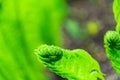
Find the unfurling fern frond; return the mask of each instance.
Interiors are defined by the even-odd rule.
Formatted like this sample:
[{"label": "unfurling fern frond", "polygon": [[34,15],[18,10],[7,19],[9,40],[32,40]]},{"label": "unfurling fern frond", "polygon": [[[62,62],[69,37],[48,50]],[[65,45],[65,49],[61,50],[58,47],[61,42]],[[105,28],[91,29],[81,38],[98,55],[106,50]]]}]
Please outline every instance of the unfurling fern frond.
[{"label": "unfurling fern frond", "polygon": [[120,34],[115,31],[108,31],[105,36],[104,43],[105,41],[105,47],[107,48],[118,49],[119,51],[120,47]]},{"label": "unfurling fern frond", "polygon": [[48,63],[55,62],[61,59],[63,54],[63,50],[62,49],[58,47],[50,46],[50,47],[46,45],[44,45],[40,46],[37,50],[36,48],[36,53],[39,55],[40,59],[44,60],[43,61]]},{"label": "unfurling fern frond", "polygon": [[108,58],[111,60],[112,64],[112,65],[117,72],[118,73],[120,74],[120,34],[114,31],[108,31],[105,36],[104,39],[105,46]]},{"label": "unfurling fern frond", "polygon": [[41,46],[37,49],[36,48],[35,52],[39,58],[40,60],[41,61],[51,70],[57,74],[63,77],[64,78],[66,78],[70,80],[104,80],[104,78],[102,72],[100,70],[99,64],[85,51],[81,49],[69,50],[67,50],[54,46],[43,45]]},{"label": "unfurling fern frond", "polygon": [[119,7],[120,3],[120,0],[114,0],[113,9],[115,19],[117,23],[116,27],[116,31],[108,31],[104,37],[104,42],[107,54],[108,58],[111,60],[113,68],[115,69],[118,74],[120,74],[120,5]]}]

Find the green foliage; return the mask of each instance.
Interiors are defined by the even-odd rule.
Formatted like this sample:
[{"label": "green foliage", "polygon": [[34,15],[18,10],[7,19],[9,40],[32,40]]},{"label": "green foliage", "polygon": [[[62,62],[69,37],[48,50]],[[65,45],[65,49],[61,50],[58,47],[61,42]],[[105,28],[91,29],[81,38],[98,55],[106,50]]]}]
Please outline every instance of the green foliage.
[{"label": "green foliage", "polygon": [[56,46],[41,45],[38,49],[35,50],[35,52],[37,55],[40,61],[44,63],[48,68],[57,74],[63,77],[64,78],[66,78],[70,80],[104,80],[103,74],[100,70],[99,64],[85,51],[81,49],[70,50],[66,50]]},{"label": "green foliage", "polygon": [[120,8],[119,4],[120,6],[120,1],[118,0],[114,0],[113,7],[114,16],[117,23],[116,29],[118,33],[119,32],[120,34]]},{"label": "green foliage", "polygon": [[66,5],[64,1],[65,0],[50,0],[52,1],[44,0],[0,0],[0,80],[46,80],[46,77],[43,71],[44,68],[42,66],[36,59],[34,54],[31,53],[33,53],[33,49],[37,46],[44,43],[48,44],[52,44],[60,46],[62,46],[61,33],[61,29],[60,25],[62,21],[66,14]]},{"label": "green foliage", "polygon": [[118,32],[114,31],[108,31],[105,36],[104,38],[104,42],[107,54],[108,58],[111,60],[113,68],[115,69],[118,74],[120,74],[120,34]]},{"label": "green foliage", "polygon": [[116,31],[108,31],[104,37],[104,42],[107,54],[108,58],[111,60],[113,68],[115,69],[118,74],[120,74],[120,5],[119,7],[120,3],[120,0],[114,0],[113,9],[114,14],[116,22],[117,22]]},{"label": "green foliage", "polygon": [[65,28],[70,35],[75,39],[81,39],[79,38],[80,34],[79,36],[80,32],[79,24],[73,20],[71,20],[69,19],[66,24],[66,27]]},{"label": "green foliage", "polygon": [[88,38],[89,35],[87,30],[81,27],[78,27],[81,25],[77,24],[79,23],[74,20],[69,20],[71,19],[67,20],[65,27],[66,30],[73,39],[79,43],[80,43],[87,38]]}]

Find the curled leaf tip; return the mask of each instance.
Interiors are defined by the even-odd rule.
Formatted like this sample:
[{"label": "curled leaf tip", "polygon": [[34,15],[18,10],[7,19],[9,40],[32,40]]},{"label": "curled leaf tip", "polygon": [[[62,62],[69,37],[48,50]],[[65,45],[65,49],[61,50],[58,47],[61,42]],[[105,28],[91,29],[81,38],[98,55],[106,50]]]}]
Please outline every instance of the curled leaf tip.
[{"label": "curled leaf tip", "polygon": [[108,31],[105,36],[104,39],[105,47],[111,48],[120,49],[120,34],[115,31]]},{"label": "curled leaf tip", "polygon": [[36,48],[35,53],[39,56],[41,60],[48,63],[55,62],[61,59],[63,54],[63,50],[61,48],[51,45],[52,46],[48,45],[50,46],[46,45],[41,45],[37,50]]},{"label": "curled leaf tip", "polygon": [[41,45],[37,50],[37,55],[41,58],[39,58],[45,65],[46,66],[52,71],[64,78],[67,78],[69,80],[95,80],[99,79],[104,80],[103,74],[102,73],[99,67],[99,64],[85,51],[81,49],[67,50],[69,49],[63,49],[59,47],[55,46],[51,45],[53,46],[47,45]]},{"label": "curled leaf tip", "polygon": [[113,68],[115,69],[118,74],[120,74],[120,66],[119,68],[120,64],[120,34],[118,32],[114,31],[108,31],[105,36],[104,39],[105,46],[108,58],[111,60]]}]

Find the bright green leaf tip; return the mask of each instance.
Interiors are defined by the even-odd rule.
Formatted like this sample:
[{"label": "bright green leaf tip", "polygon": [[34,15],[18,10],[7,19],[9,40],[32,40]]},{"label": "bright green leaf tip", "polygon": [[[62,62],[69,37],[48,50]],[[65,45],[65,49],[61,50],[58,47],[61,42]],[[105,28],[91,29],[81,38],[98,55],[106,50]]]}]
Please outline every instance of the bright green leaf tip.
[{"label": "bright green leaf tip", "polygon": [[116,21],[117,25],[116,26],[116,31],[109,31],[105,34],[104,38],[104,42],[106,50],[107,55],[110,60],[111,60],[113,68],[114,68],[119,75],[120,75],[120,0],[114,0],[113,7],[114,17]]},{"label": "bright green leaf tip", "polygon": [[42,45],[37,49],[36,49],[35,53],[36,53],[41,61],[51,70],[57,74],[63,77],[64,78],[66,78],[70,80],[104,80],[103,74],[100,70],[99,64],[85,51],[81,49],[70,50],[66,50],[56,46]]},{"label": "bright green leaf tip", "polygon": [[115,69],[118,74],[120,74],[120,66],[119,68],[120,64],[120,34],[118,32],[114,31],[109,31],[105,34],[104,38],[104,42],[107,54],[108,58],[111,60],[113,68]]},{"label": "bright green leaf tip", "polygon": [[44,45],[40,46],[37,50],[36,48],[35,53],[39,55],[40,59],[41,59],[45,62],[52,63],[50,62],[55,62],[61,59],[63,54],[63,50],[61,48],[53,46]]},{"label": "bright green leaf tip", "polygon": [[120,34],[115,31],[108,31],[105,35],[104,39],[105,47],[110,48],[108,47],[115,49],[113,48],[117,49],[120,49]]}]

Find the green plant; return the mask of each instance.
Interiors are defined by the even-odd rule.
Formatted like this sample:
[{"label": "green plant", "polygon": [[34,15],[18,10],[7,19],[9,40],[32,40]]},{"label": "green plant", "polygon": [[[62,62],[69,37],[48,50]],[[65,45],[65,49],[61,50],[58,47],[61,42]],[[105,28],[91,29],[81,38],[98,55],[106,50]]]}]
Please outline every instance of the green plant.
[{"label": "green plant", "polygon": [[66,21],[65,28],[66,32],[68,32],[68,33],[72,38],[73,39],[77,42],[80,43],[85,39],[89,36],[88,35],[87,30],[80,27],[79,26],[81,25],[77,24],[79,23],[74,20],[69,19]]},{"label": "green plant", "polygon": [[41,61],[51,70],[57,74],[63,77],[64,78],[66,78],[70,80],[104,80],[104,76],[102,72],[100,70],[99,64],[85,51],[81,49],[69,50],[63,49],[59,47],[54,46],[42,45],[37,49],[35,50],[35,54],[36,53],[40,60]]},{"label": "green plant", "polygon": [[115,19],[117,23],[116,30],[117,31],[109,31],[105,34],[104,38],[104,42],[107,54],[108,58],[111,60],[113,68],[115,69],[118,74],[120,74],[120,0],[114,0],[113,9]]},{"label": "green plant", "polygon": [[[37,54],[40,60],[41,61],[51,70],[57,74],[61,76],[70,80],[102,80],[100,79],[104,80],[102,72],[100,71],[98,63],[86,52],[85,51],[80,49],[74,50],[67,50],[59,48],[60,47],[53,46],[41,45],[36,51]],[[120,1],[118,0],[114,0],[113,9],[115,19],[117,23],[116,30],[117,31],[109,31],[105,34],[104,38],[104,42],[108,58],[111,60],[113,68],[115,69],[118,74],[120,74],[120,42],[120,5]],[[86,62],[89,61],[88,63]],[[87,64],[88,66],[86,66]],[[89,68],[87,67],[89,66]]]},{"label": "green plant", "polygon": [[60,25],[62,22],[66,14],[66,6],[64,0],[50,0],[52,1],[44,0],[0,0],[0,80],[47,80],[46,75],[45,75],[43,66],[38,62],[35,57],[37,57],[33,54],[33,49],[37,46],[44,43],[48,44],[52,44],[60,46],[62,46],[61,33],[61,29]]}]

